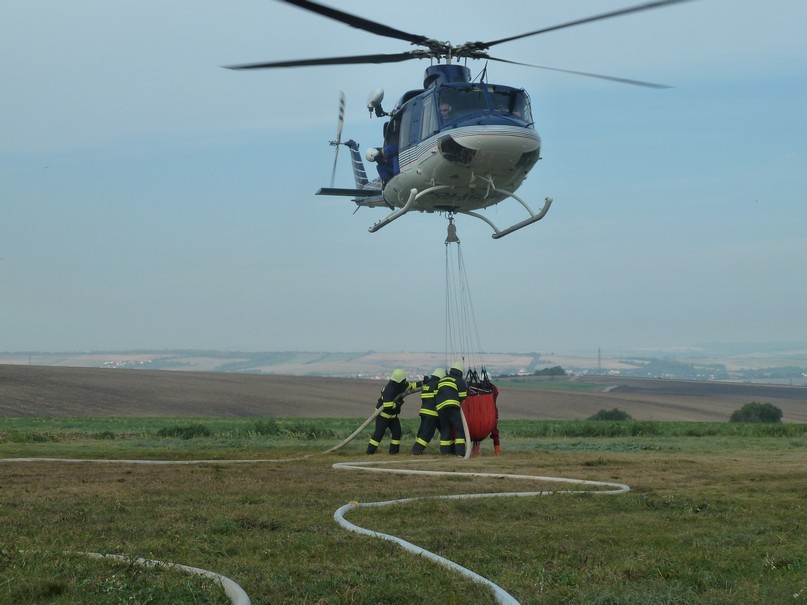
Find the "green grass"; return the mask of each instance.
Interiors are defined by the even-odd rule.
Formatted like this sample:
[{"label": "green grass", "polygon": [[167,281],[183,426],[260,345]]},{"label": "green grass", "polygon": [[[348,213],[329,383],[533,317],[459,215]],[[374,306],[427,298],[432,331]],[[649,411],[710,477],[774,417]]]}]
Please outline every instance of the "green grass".
[{"label": "green grass", "polygon": [[202,605],[222,605],[231,603],[217,581],[162,565],[145,566],[131,560],[117,561],[92,557],[82,554],[45,551],[29,552],[4,552],[0,553],[0,567],[3,584],[0,591],[3,603],[66,605],[83,602],[99,605],[114,605],[124,603],[192,603]]},{"label": "green grass", "polygon": [[[222,589],[210,581],[175,570],[153,569],[64,553],[99,552],[166,561],[208,569],[232,578],[246,590],[254,604],[493,603],[488,590],[389,543],[347,533],[332,520],[333,511],[347,502],[475,492],[557,490],[561,485],[496,479],[440,478],[332,470],[332,462],[362,459],[369,431],[335,454],[299,459],[330,447],[353,431],[361,419],[324,420],[217,418],[0,419],[0,457],[203,459],[211,458],[282,459],[286,462],[157,466],[52,462],[0,463],[0,603],[226,603]],[[496,581],[523,604],[692,605],[807,603],[807,431],[805,425],[738,425],[726,423],[624,423],[501,421],[503,456],[494,458],[485,442],[482,456],[467,462],[417,460],[417,467],[555,476],[628,483],[633,491],[617,496],[559,494],[527,498],[494,498],[459,501],[427,500],[385,508],[361,507],[347,515],[351,522],[403,537]],[[408,450],[417,423],[406,422],[403,450]],[[410,466],[411,456],[401,455],[401,466]]]}]

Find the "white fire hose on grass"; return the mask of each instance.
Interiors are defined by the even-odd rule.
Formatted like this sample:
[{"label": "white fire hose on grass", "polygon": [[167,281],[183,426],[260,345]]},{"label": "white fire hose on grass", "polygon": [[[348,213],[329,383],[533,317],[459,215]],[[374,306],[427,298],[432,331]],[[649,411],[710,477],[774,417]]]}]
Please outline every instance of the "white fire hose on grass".
[{"label": "white fire hose on grass", "polygon": [[[431,499],[442,499],[447,500],[498,497],[529,497],[563,493],[568,494],[589,492],[593,490],[582,489],[574,490],[518,492],[509,492],[431,496],[365,503],[351,502],[340,507],[333,515],[336,522],[348,531],[393,542],[408,552],[425,557],[491,589],[495,602],[499,605],[519,605],[519,601],[499,586],[486,578],[452,561],[396,536],[360,527],[345,519],[346,514],[359,507],[380,507]],[[416,469],[380,468],[384,465],[402,463],[398,461],[374,461],[334,463],[331,467],[337,470],[353,470],[414,475],[479,477],[549,482],[610,489],[599,489],[592,492],[599,495],[612,495],[625,493],[631,490],[626,484],[554,477],[494,473],[438,471]],[[382,411],[380,407],[350,436],[342,442],[322,453],[331,453],[348,444]],[[469,460],[471,453],[470,434],[466,417],[460,408],[462,422],[466,444],[464,460]],[[419,464],[428,460],[418,459]]]},{"label": "white fire hose on grass", "polygon": [[[480,477],[560,483],[595,488],[611,488],[593,490],[587,489],[547,491],[484,493],[417,497],[386,501],[361,503],[353,501],[337,509],[333,516],[338,524],[348,531],[394,542],[409,552],[423,556],[490,588],[493,592],[495,602],[500,605],[519,605],[518,601],[503,589],[488,579],[446,558],[426,550],[399,537],[359,527],[344,518],[347,513],[359,507],[375,507],[409,503],[429,499],[466,499],[500,497],[528,497],[564,493],[569,494],[589,492],[599,495],[623,494],[631,490],[626,484],[554,477],[494,473],[439,471],[417,469],[383,468],[384,464],[402,464],[400,460],[384,461],[368,461],[335,463],[331,467],[337,470],[352,470],[415,475]],[[320,453],[291,459],[191,460],[166,461],[156,460],[61,459],[57,458],[0,458],[0,463],[45,461],[64,462],[95,462],[129,464],[215,464],[283,462],[308,458],[337,451],[352,441],[382,412],[384,408],[377,408],[351,435],[338,444]],[[103,555],[95,553],[83,553],[87,556],[132,561],[144,567],[163,565],[211,578],[219,582],[233,605],[250,605],[251,601],[246,593],[237,583],[221,574],[185,565],[139,558],[132,559],[121,555]],[[470,437],[467,421],[461,409],[461,415],[466,441],[464,460],[469,460],[471,451],[467,441]],[[421,463],[430,460],[419,458],[416,462]],[[437,461],[441,459],[435,458],[430,461]],[[409,391],[407,395],[417,391]]]},{"label": "white fire hose on grass", "polygon": [[417,555],[423,556],[491,589],[496,603],[500,605],[519,605],[519,601],[499,586],[486,578],[448,559],[398,537],[360,527],[346,520],[345,515],[358,507],[377,507],[411,503],[416,501],[435,500],[474,499],[496,497],[528,497],[558,494],[592,493],[598,495],[613,495],[627,493],[631,488],[627,485],[619,483],[553,477],[498,473],[435,471],[412,469],[377,468],[378,465],[394,463],[382,461],[334,463],[331,467],[338,470],[355,470],[404,474],[438,476],[442,475],[493,478],[549,482],[610,489],[589,490],[589,489],[546,491],[485,493],[418,497],[376,502],[351,502],[339,508],[334,514],[334,519],[345,529],[352,532],[394,542],[407,551]]}]

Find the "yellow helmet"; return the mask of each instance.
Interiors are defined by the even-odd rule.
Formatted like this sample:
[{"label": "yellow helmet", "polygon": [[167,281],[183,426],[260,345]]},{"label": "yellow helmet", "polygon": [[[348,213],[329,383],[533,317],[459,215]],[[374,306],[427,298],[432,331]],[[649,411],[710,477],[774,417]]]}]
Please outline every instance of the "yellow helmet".
[{"label": "yellow helmet", "polygon": [[402,369],[395,369],[391,376],[391,380],[398,383],[402,382],[406,380],[406,372]]},{"label": "yellow helmet", "polygon": [[464,366],[462,362],[458,361],[451,366],[451,370],[457,370],[460,374],[464,374]]},{"label": "yellow helmet", "polygon": [[437,377],[441,379],[445,377],[445,373],[444,369],[440,368],[436,368],[432,373],[431,375]]}]

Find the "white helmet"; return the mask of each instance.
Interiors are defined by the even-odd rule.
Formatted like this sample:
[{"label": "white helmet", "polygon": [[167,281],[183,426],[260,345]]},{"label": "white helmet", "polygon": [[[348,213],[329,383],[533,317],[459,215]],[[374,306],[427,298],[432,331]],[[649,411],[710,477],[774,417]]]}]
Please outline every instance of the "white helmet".
[{"label": "white helmet", "polygon": [[368,148],[368,149],[365,156],[368,162],[375,162],[379,154],[379,149],[375,148]]},{"label": "white helmet", "polygon": [[451,366],[451,370],[455,370],[459,372],[461,375],[464,374],[464,366],[462,362],[458,361]]},{"label": "white helmet", "polygon": [[436,368],[432,373],[431,375],[441,379],[445,377],[446,374],[443,368]]}]

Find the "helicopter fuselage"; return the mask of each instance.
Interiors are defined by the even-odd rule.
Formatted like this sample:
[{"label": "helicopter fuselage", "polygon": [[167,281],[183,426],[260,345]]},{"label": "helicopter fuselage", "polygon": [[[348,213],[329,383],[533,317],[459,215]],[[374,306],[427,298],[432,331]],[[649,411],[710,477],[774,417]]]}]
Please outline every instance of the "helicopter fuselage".
[{"label": "helicopter fuselage", "polygon": [[478,210],[498,203],[510,196],[522,183],[540,156],[541,139],[533,126],[528,95],[522,90],[494,84],[461,82],[439,85],[424,91],[410,91],[402,99],[385,128],[385,146],[395,146],[398,150],[397,164],[393,167],[395,174],[385,185],[382,195],[387,206],[401,209],[407,204],[412,188],[422,192],[408,210],[459,212]]},{"label": "helicopter fuselage", "polygon": [[537,159],[540,148],[540,138],[534,129],[515,126],[476,125],[463,127],[430,138],[415,146],[399,153],[400,172],[387,183],[383,191],[384,200],[391,207],[404,207],[413,188],[426,193],[415,202],[411,210],[458,212],[482,209],[503,201],[520,186]]},{"label": "helicopter fuselage", "polygon": [[[542,219],[553,200],[547,197],[543,209],[536,213],[515,193],[540,158],[541,140],[534,127],[529,98],[525,90],[484,82],[470,82],[468,69],[462,66],[445,64],[428,67],[423,88],[405,93],[390,113],[384,112],[379,105],[384,93],[378,89],[371,94],[368,108],[379,116],[390,116],[384,126],[384,143],[382,149],[369,149],[367,159],[378,162],[379,179],[368,180],[357,143],[352,140],[342,143],[350,148],[356,185],[356,189],[321,188],[317,194],[350,196],[359,207],[386,207],[392,212],[368,229],[374,232],[407,213],[414,211],[427,212],[463,213],[486,221],[494,230],[495,239]],[[477,212],[501,202],[511,197],[524,207],[529,217],[501,231],[488,217]]]}]

